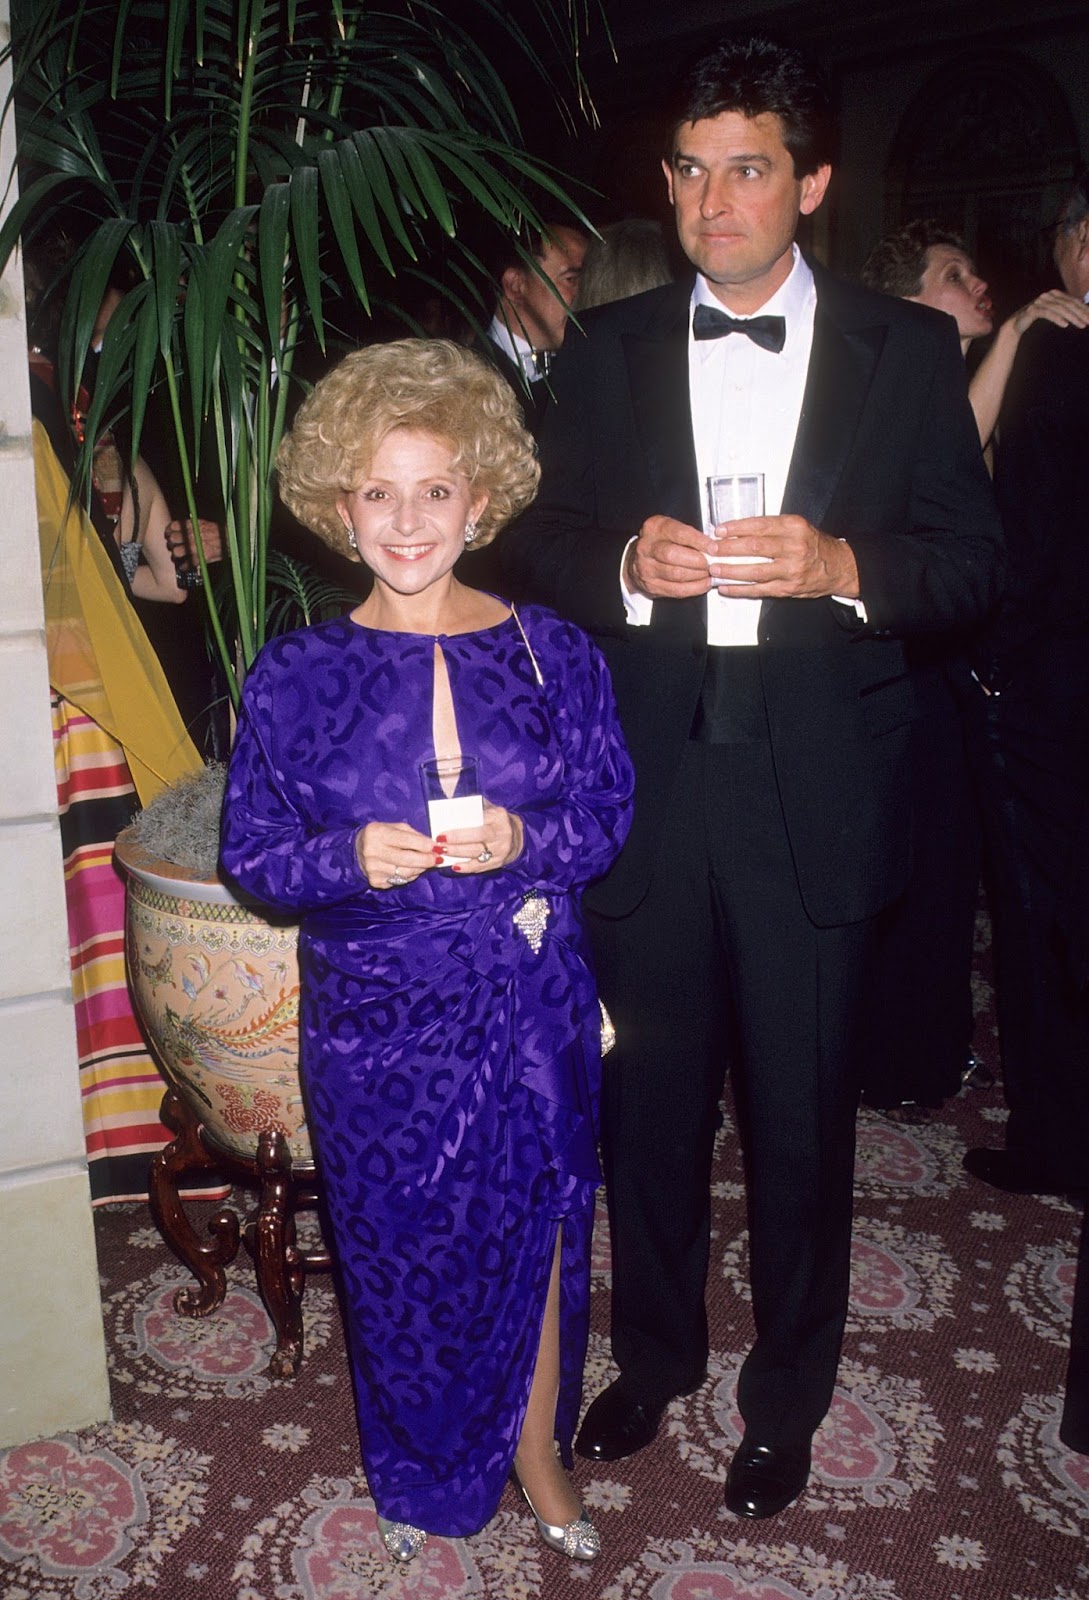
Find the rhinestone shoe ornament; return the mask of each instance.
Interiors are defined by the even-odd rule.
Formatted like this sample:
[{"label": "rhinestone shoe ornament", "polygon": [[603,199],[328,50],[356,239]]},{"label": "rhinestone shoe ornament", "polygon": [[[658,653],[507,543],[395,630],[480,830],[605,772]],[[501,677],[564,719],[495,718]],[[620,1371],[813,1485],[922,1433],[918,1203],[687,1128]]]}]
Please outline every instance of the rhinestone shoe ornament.
[{"label": "rhinestone shoe ornament", "polygon": [[514,923],[528,943],[534,955],[539,953],[550,914],[550,907],[547,901],[534,890],[524,895],[522,908],[512,917]]},{"label": "rhinestone shoe ornament", "polygon": [[586,1562],[593,1561],[600,1552],[600,1538],[584,1507],[580,1505],[578,1518],[564,1525],[547,1524],[537,1513],[528,1494],[519,1481],[514,1479],[533,1516],[543,1543],[550,1548],[573,1559]]},{"label": "rhinestone shoe ornament", "polygon": [[378,1530],[385,1548],[391,1557],[400,1563],[405,1564],[414,1560],[422,1549],[427,1539],[426,1532],[412,1525],[402,1522],[391,1522],[379,1515],[377,1521]]}]

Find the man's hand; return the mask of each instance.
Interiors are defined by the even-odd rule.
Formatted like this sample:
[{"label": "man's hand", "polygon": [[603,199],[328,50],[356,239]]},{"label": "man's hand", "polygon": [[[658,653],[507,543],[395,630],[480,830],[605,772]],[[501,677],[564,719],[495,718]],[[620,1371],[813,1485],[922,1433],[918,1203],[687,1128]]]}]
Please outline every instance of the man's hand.
[{"label": "man's hand", "polygon": [[656,515],[644,522],[638,537],[628,550],[624,565],[624,581],[629,592],[639,593],[651,599],[666,598],[685,598],[706,594],[711,586],[711,572],[707,559],[712,544],[701,531],[668,517]]},{"label": "man's hand", "polygon": [[716,587],[726,597],[757,599],[783,597],[812,598],[831,596],[848,600],[859,598],[859,578],[853,553],[847,543],[820,532],[801,516],[782,515],[735,520],[717,526],[712,539],[703,541]]}]

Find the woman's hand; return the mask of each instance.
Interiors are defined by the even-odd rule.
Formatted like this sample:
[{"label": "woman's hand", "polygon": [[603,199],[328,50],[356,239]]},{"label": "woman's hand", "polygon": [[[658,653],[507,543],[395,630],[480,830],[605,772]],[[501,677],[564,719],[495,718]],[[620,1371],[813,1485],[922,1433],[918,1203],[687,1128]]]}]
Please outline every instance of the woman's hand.
[{"label": "woman's hand", "polygon": [[1055,288],[1043,293],[1014,313],[1010,319],[1015,332],[1019,337],[1035,321],[1045,319],[1060,327],[1089,327],[1089,307],[1075,297]]},{"label": "woman's hand", "polygon": [[412,882],[424,872],[440,863],[442,853],[430,838],[418,832],[406,823],[369,823],[357,832],[355,842],[357,860],[371,887],[378,890],[395,889]]},{"label": "woman's hand", "polygon": [[480,827],[451,830],[437,837],[436,844],[440,845],[452,870],[460,875],[478,874],[497,870],[513,862],[521,853],[523,845],[523,831],[521,819],[517,815],[484,800],[484,822]]},{"label": "woman's hand", "polygon": [[[167,524],[165,531],[166,543],[176,567],[183,573],[200,570],[193,524],[187,519],[175,519]],[[210,565],[222,559],[223,551],[223,535],[219,524],[202,516],[199,520],[200,538],[206,564]]]}]

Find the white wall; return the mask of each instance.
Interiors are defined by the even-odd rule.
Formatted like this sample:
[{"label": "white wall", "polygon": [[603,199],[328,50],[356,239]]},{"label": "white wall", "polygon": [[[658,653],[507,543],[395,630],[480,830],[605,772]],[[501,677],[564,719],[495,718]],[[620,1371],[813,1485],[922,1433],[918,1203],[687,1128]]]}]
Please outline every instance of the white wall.
[{"label": "white wall", "polygon": [[[0,1303],[0,1447],[108,1418],[109,1403],[98,1279],[80,1109],[75,1032],[71,997],[61,853],[53,766],[32,457],[21,268],[14,260],[0,280],[0,678],[0,1250],[4,1262]],[[14,130],[10,117],[0,130],[0,188],[5,184],[14,159]],[[0,0],[0,45],[8,41],[9,0]],[[0,106],[10,91],[10,67],[0,68]]]}]

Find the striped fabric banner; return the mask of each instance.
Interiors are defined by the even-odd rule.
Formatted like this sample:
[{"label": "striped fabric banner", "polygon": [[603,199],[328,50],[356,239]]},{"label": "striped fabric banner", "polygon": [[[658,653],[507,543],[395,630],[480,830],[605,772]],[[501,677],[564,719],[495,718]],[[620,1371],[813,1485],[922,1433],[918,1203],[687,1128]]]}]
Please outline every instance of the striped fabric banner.
[{"label": "striped fabric banner", "polygon": [[[129,823],[139,804],[121,747],[95,722],[54,692],[51,698],[55,767],[61,826],[84,1125],[93,1203],[146,1197],[149,1159],[172,1137],[158,1116],[165,1084],[147,1048],[132,1007],[125,972],[125,887],[112,859],[115,835]],[[227,1189],[197,1188],[192,1193],[224,1195]]]}]

